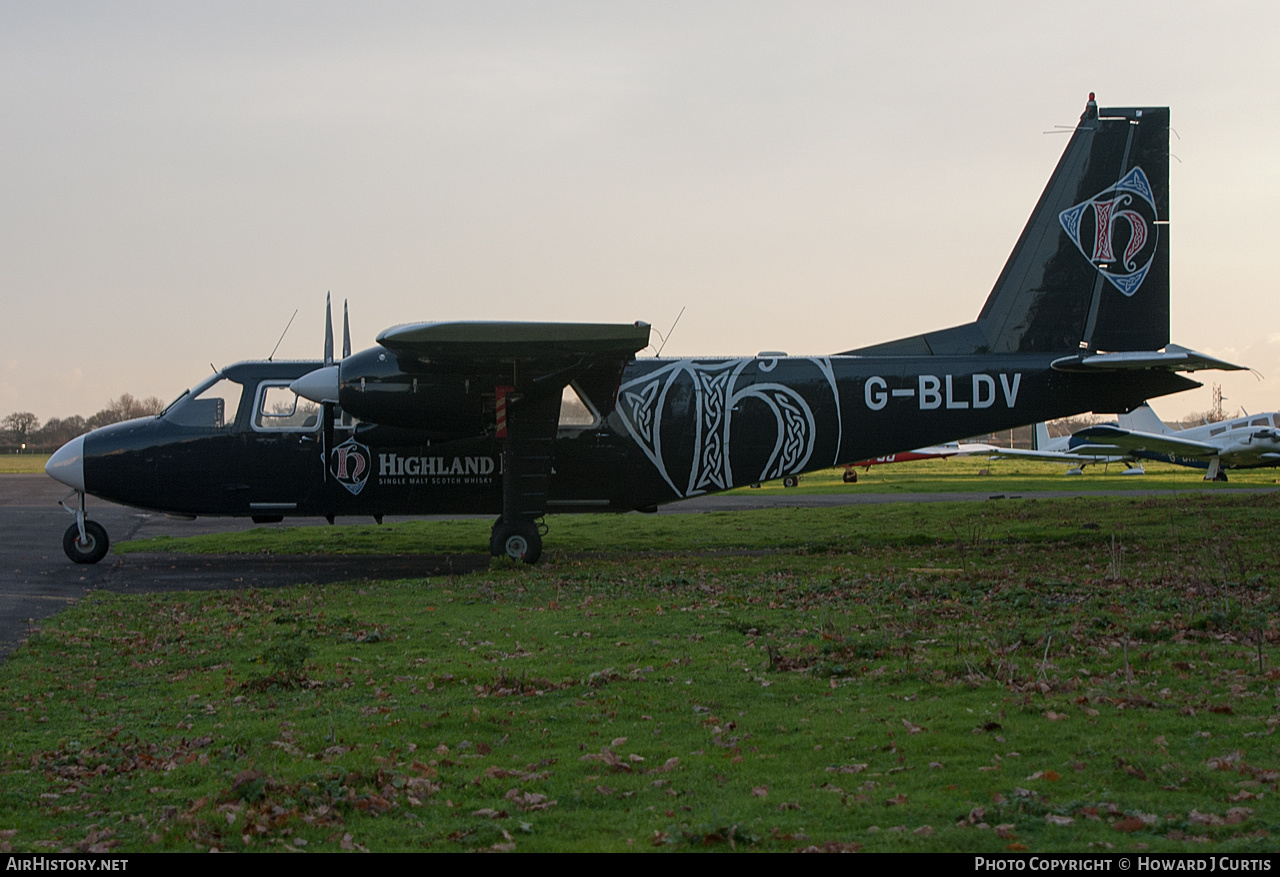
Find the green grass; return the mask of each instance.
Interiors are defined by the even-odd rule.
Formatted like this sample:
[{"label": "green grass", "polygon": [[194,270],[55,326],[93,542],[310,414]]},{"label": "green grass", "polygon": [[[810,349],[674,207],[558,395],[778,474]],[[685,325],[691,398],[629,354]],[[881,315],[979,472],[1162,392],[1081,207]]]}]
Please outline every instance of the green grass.
[{"label": "green grass", "polygon": [[[775,508],[750,512],[710,512],[693,515],[590,514],[549,516],[543,552],[549,556],[764,550],[808,554],[857,550],[863,545],[918,546],[940,541],[966,543],[993,539],[1046,544],[1068,541],[1096,546],[1104,534],[1139,532],[1158,536],[1172,527],[1189,539],[1201,539],[1208,520],[1236,516],[1256,496],[1191,492],[1184,496],[1163,498],[1069,497],[1032,500],[1001,499],[983,503],[953,502],[856,505],[825,508]],[[158,537],[117,544],[117,552],[174,551],[201,553],[356,554],[473,553],[486,551],[491,521],[487,518],[374,525],[263,527],[244,532],[182,538]],[[1136,507],[1163,510],[1166,517],[1132,516]]]},{"label": "green grass", "polygon": [[856,469],[859,481],[849,485],[842,481],[843,469],[826,470],[804,475],[798,488],[783,488],[781,481],[768,482],[758,489],[742,488],[733,493],[749,495],[761,492],[808,493],[840,493],[853,492],[882,493],[957,492],[1019,493],[1032,491],[1129,490],[1165,490],[1210,491],[1240,487],[1274,486],[1280,483],[1280,468],[1229,470],[1229,483],[1203,481],[1204,470],[1149,461],[1144,466],[1146,474],[1140,476],[1124,475],[1124,465],[1087,465],[1082,475],[1067,476],[1065,464],[1028,460],[990,460],[984,456],[927,460],[874,466],[870,470]]},{"label": "green grass", "polygon": [[51,454],[0,454],[0,475],[7,474],[40,474],[44,472],[44,468]]},{"label": "green grass", "polygon": [[[1280,760],[1276,732],[1280,495],[1034,500],[656,517],[585,517],[552,521],[554,548],[536,569],[501,563],[469,576],[284,589],[139,596],[96,593],[55,617],[1,667],[0,835],[15,853],[66,849],[555,850],[801,849],[1260,852],[1274,850]],[[473,542],[486,522],[452,522],[410,531],[435,545]],[[330,538],[365,528],[313,528]]]}]

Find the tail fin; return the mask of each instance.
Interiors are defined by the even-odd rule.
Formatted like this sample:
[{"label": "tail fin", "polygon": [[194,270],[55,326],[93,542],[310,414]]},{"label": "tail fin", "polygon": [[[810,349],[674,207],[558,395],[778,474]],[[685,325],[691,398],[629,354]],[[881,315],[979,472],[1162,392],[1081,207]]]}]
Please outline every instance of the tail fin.
[{"label": "tail fin", "polygon": [[1051,441],[1046,423],[1042,421],[1035,424],[1034,429],[1033,450],[1049,450],[1051,446]]},{"label": "tail fin", "polygon": [[998,353],[1075,353],[1081,351],[1155,351],[1169,342],[1168,108],[1098,108],[1091,93],[1087,107],[976,322],[854,351],[850,354],[908,355]]},{"label": "tail fin", "polygon": [[1172,434],[1174,431],[1164,424],[1149,405],[1144,403],[1129,413],[1119,415],[1118,424],[1122,429],[1158,435]]}]

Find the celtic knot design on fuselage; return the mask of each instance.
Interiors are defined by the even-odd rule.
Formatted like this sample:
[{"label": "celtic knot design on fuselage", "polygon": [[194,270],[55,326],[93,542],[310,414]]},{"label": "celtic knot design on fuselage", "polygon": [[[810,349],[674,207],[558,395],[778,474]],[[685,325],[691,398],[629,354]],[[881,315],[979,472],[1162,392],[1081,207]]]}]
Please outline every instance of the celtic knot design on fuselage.
[{"label": "celtic knot design on fuselage", "polygon": [[[810,463],[819,429],[813,407],[800,391],[773,375],[779,359],[745,358],[719,361],[672,360],[621,385],[617,409],[626,428],[672,490],[679,496],[692,496],[799,473]],[[831,393],[824,407],[835,410],[835,422],[827,426],[839,433],[839,401],[830,361],[824,358],[797,358],[786,362],[818,369],[823,394]]]}]

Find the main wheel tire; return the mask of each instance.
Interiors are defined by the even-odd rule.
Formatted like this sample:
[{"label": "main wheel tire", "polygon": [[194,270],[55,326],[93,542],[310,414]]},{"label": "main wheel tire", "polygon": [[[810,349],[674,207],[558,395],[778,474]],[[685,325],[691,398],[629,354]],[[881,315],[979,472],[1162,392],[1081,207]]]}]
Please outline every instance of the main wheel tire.
[{"label": "main wheel tire", "polygon": [[495,525],[491,534],[491,554],[495,556],[505,556],[511,560],[532,564],[537,563],[541,553],[541,537],[535,524],[527,520],[520,520],[510,523],[505,523],[500,520]]},{"label": "main wheel tire", "polygon": [[784,488],[792,488],[798,486],[799,478],[796,476],[788,476],[783,478],[783,484]]},{"label": "main wheel tire", "polygon": [[95,564],[105,557],[109,549],[109,540],[107,532],[103,526],[93,521],[85,521],[85,541],[81,541],[78,524],[72,524],[64,534],[63,541],[64,552],[71,561],[82,564]]},{"label": "main wheel tire", "polygon": [[857,473],[851,470],[843,472],[843,479],[844,483],[857,483],[858,477]]}]

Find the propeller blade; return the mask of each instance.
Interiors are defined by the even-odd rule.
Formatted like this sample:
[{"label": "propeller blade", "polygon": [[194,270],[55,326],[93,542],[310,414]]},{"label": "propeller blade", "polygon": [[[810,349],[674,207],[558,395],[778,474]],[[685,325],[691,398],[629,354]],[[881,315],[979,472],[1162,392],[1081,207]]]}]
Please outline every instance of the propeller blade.
[{"label": "propeller blade", "polygon": [[329,292],[326,295],[326,316],[325,335],[323,357],[325,366],[329,366],[333,364],[333,351],[334,345],[330,298]]},{"label": "propeller blade", "polygon": [[324,483],[328,483],[330,479],[330,455],[334,446],[334,429],[335,405],[329,401],[321,404],[322,428],[322,456],[324,467]]},{"label": "propeller blade", "polygon": [[343,342],[342,355],[344,359],[351,355],[351,347],[347,301],[344,298],[344,321]]}]

